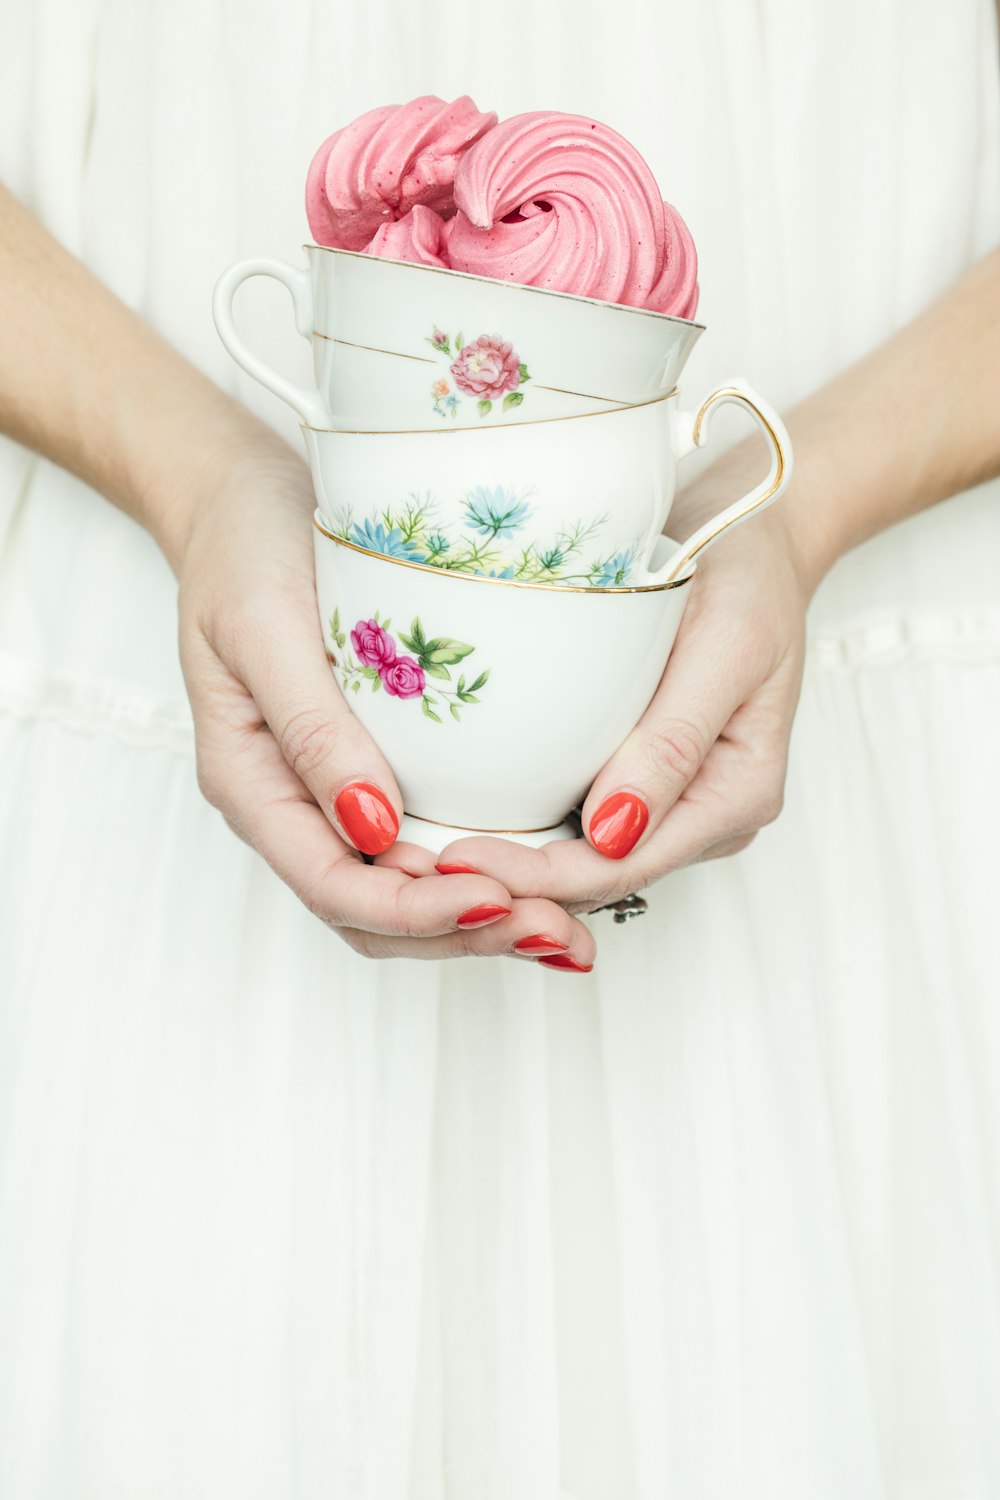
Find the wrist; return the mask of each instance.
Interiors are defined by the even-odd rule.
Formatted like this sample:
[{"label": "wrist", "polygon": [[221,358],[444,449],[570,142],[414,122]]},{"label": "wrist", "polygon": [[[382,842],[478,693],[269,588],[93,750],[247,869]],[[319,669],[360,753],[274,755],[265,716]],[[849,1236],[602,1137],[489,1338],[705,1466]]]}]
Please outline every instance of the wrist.
[{"label": "wrist", "polygon": [[194,422],[175,424],[181,435],[179,442],[173,431],[166,433],[163,453],[145,453],[130,480],[130,509],[156,542],[176,576],[180,574],[197,525],[214,511],[217,499],[244,475],[267,468],[295,480],[300,488],[303,463],[280,436],[237,403],[215,389]]}]

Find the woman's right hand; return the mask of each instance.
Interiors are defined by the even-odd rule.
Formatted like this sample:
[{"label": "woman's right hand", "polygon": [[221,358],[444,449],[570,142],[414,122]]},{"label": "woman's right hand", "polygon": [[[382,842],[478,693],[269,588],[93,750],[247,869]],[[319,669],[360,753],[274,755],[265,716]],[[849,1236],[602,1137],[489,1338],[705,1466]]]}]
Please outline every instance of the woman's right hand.
[{"label": "woman's right hand", "polygon": [[[361,855],[380,855],[394,842],[403,807],[392,771],[342,697],[326,656],[316,603],[310,518],[314,502],[307,468],[277,439],[262,437],[237,455],[215,463],[201,499],[174,529],[168,554],[179,579],[181,661],[194,716],[199,786],[235,832],[258,851],[312,912],[332,926],[355,950],[372,957],[442,958],[467,955],[558,956],[584,968],[593,963],[595,942],[586,927],[551,900],[513,898],[501,882],[477,873],[434,874],[432,859],[422,853],[413,872],[366,864]],[[177,508],[187,510],[187,497],[178,497]]]}]

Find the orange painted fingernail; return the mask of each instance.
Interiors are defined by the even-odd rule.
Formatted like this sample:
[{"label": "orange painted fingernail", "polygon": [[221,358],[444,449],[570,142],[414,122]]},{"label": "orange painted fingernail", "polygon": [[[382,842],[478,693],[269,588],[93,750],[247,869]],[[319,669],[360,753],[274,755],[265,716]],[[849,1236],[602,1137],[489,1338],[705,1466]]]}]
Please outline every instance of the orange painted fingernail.
[{"label": "orange painted fingernail", "polygon": [[565,952],[569,945],[558,941],[544,934],[527,935],[513,944],[513,951],[527,955],[540,956],[547,954],[556,954]]},{"label": "orange painted fingernail", "polygon": [[632,850],[646,828],[649,818],[649,809],[644,801],[632,793],[621,792],[610,795],[600,806],[591,820],[589,829],[591,842],[597,851],[608,858],[621,859]]},{"label": "orange painted fingernail", "polygon": [[362,853],[373,856],[385,852],[395,841],[398,831],[398,820],[393,809],[379,788],[370,783],[358,782],[347,786],[336,797],[334,805],[337,816],[349,839]]},{"label": "orange painted fingernail", "polygon": [[457,925],[464,928],[482,926],[496,921],[510,914],[510,909],[499,905],[484,904],[467,910],[459,915],[456,919]]},{"label": "orange painted fingernail", "polygon": [[539,957],[537,963],[565,971],[581,973],[591,973],[594,964],[582,965],[578,963],[567,954],[558,954],[553,956]]},{"label": "orange painted fingernail", "polygon": [[470,865],[461,862],[435,863],[435,870],[439,873],[445,875],[470,873],[478,875],[482,872]]}]

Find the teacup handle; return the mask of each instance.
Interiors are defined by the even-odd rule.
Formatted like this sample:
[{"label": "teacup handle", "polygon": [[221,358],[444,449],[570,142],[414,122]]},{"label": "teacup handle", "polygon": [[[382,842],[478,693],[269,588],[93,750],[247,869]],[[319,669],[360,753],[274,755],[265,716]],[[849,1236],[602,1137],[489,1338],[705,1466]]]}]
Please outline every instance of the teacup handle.
[{"label": "teacup handle", "polygon": [[318,389],[300,387],[273,370],[249,349],[236,329],[233,313],[233,304],[236,291],[245,280],[258,275],[274,277],[286,287],[292,297],[297,331],[305,338],[311,338],[313,331],[313,298],[311,273],[276,259],[256,258],[235,263],[220,275],[213,294],[213,317],[222,342],[237,364],[267,389],[284,401],[310,426],[324,427],[328,425],[327,407]]},{"label": "teacup handle", "polygon": [[787,486],[793,471],[792,447],[785,426],[773,408],[743,378],[735,377],[709,394],[694,413],[678,413],[680,457],[706,444],[712,414],[717,407],[726,403],[737,405],[748,411],[763,431],[771,451],[771,463],[769,473],[762,482],[696,531],[672,557],[662,572],[657,575],[657,582],[671,582],[688,570],[697,555],[727,529],[742,522],[777,499]]}]

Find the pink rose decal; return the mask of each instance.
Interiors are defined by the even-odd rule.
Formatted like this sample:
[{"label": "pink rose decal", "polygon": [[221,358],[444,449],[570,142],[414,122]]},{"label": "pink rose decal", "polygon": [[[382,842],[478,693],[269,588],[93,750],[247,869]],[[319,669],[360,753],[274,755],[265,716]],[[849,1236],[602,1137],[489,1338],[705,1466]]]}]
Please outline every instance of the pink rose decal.
[{"label": "pink rose decal", "polygon": [[391,665],[396,658],[397,650],[395,640],[373,618],[366,621],[359,621],[356,627],[350,631],[351,642],[360,661],[363,665],[376,668],[381,673],[384,667]]},{"label": "pink rose decal", "polygon": [[408,656],[402,656],[379,668],[381,678],[384,689],[389,694],[403,699],[417,697],[423,695],[425,684],[425,672],[416,660]]},{"label": "pink rose decal", "polygon": [[482,335],[465,346],[450,367],[456,386],[465,393],[483,400],[492,400],[516,389],[521,379],[520,361],[511,344],[497,335]]},{"label": "pink rose decal", "polygon": [[[414,617],[407,632],[400,630],[390,635],[390,619],[382,621],[377,610],[372,618],[359,620],[348,636],[342,629],[338,607],[328,621],[328,662],[352,706],[358,702],[358,695],[382,693],[401,700],[419,700],[422,715],[438,725],[453,720],[460,722],[467,707],[480,703],[479,695],[491,676],[487,667],[473,677],[464,670],[454,679],[451,670],[475,652],[476,646],[447,635],[428,635],[419,617]],[[400,645],[413,655],[399,655]],[[356,710],[365,718],[364,709]]]}]

